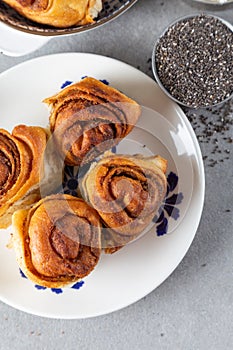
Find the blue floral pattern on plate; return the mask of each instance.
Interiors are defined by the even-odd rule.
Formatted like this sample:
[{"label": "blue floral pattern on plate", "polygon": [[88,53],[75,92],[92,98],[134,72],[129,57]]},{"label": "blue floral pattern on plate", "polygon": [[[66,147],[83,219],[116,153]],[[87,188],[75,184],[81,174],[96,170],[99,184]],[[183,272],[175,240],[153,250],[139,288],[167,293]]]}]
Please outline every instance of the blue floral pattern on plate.
[{"label": "blue floral pattern on plate", "polygon": [[72,84],[73,82],[68,80],[66,81],[61,85],[61,89],[62,89]]},{"label": "blue floral pattern on plate", "polygon": [[153,221],[156,225],[156,232],[157,236],[161,236],[167,233],[168,231],[168,219],[170,218],[175,220],[179,220],[178,219],[180,215],[180,209],[176,206],[180,204],[181,204],[182,201],[184,197],[182,192],[177,193],[176,191],[178,184],[178,177],[174,172],[170,172],[167,177],[167,192],[163,203],[159,210],[157,215],[154,217]]},{"label": "blue floral pattern on plate", "polygon": [[[47,288],[43,286],[35,284],[36,285],[34,285],[37,290],[44,290],[48,289],[52,292],[56,294],[61,294],[63,293],[63,289],[59,288]],[[84,281],[82,280],[80,281],[79,281],[74,284],[69,288],[73,289],[78,290],[84,285]],[[21,269],[19,269],[19,270],[21,277],[27,279],[26,275],[25,275]]]},{"label": "blue floral pattern on plate", "polygon": [[[63,89],[67,87],[72,84],[73,84],[73,81],[70,81],[69,80],[65,81],[61,86],[61,89]],[[109,82],[105,79],[100,79],[98,80],[106,85],[109,85]],[[86,75],[84,76],[82,76],[81,79],[83,79],[89,76]]]}]

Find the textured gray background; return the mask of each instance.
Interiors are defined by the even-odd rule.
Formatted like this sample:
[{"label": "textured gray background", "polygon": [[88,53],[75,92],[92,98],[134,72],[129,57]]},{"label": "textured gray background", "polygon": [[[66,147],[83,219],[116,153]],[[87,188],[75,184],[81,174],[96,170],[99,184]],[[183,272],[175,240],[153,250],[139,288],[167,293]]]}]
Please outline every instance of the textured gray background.
[{"label": "textured gray background", "polygon": [[[203,111],[188,112],[199,139],[205,161],[206,181],[206,198],[202,219],[195,238],[187,254],[175,271],[162,285],[140,301],[120,311],[96,318],[81,320],[51,320],[30,315],[12,308],[0,302],[0,349],[104,349],[123,349],[206,350],[233,349],[233,224],[232,213],[233,195],[232,174],[233,170],[232,145],[224,138],[233,136],[232,121],[232,112],[233,106],[232,101],[216,111],[218,115],[225,116],[228,129],[223,135],[219,130],[210,136],[206,144],[205,127],[199,122]],[[53,39],[39,50],[32,54],[19,58],[0,56],[0,71],[33,57],[60,52],[91,52],[116,58],[128,63],[151,75],[150,59],[154,39],[170,22],[184,15],[203,11],[219,15],[233,23],[233,5],[221,6],[204,5],[190,0],[139,0],[137,4],[119,18],[91,32]],[[209,121],[219,118],[213,110],[205,112]],[[217,151],[212,153],[217,143]],[[213,160],[218,160],[217,165]]]}]

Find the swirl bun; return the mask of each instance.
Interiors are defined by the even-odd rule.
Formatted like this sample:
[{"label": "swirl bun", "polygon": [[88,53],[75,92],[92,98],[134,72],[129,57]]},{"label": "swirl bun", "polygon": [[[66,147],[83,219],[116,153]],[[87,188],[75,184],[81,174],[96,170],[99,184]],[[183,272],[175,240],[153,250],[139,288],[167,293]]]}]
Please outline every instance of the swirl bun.
[{"label": "swirl bun", "polygon": [[115,145],[131,131],[140,116],[141,110],[140,106],[134,101],[113,88],[93,78],[86,78],[81,81],[66,88],[54,96],[44,100],[52,109],[50,120],[50,128],[62,157],[65,159],[65,163],[69,165],[78,165],[90,162],[100,154]]},{"label": "swirl bun", "polygon": [[108,230],[104,238],[105,252],[112,253],[122,246],[136,238],[148,225],[158,210],[165,195],[167,187],[167,183],[165,174],[167,164],[166,160],[158,156],[151,157],[120,155],[109,154],[92,166],[83,179],[81,185],[81,192],[84,197],[98,212]]},{"label": "swirl bun", "polygon": [[9,5],[21,14],[27,18],[32,20],[36,22],[62,28],[69,27],[73,25],[83,25],[94,22],[94,19],[102,9],[102,0],[70,0],[66,1],[62,0],[2,0]]},{"label": "swirl bun", "polygon": [[61,287],[76,281],[88,275],[95,267],[99,259],[101,251],[101,228],[100,219],[96,211],[81,199],[69,195],[57,194],[46,197],[33,206],[30,210],[20,210],[13,214],[13,241],[17,260],[21,269],[29,279],[40,285],[51,288],[56,288]]},{"label": "swirl bun", "polygon": [[3,129],[0,129],[0,228],[7,228],[11,223],[11,216],[15,210],[32,204],[40,199],[39,183],[40,179],[40,168],[47,141],[47,134],[45,130],[39,127],[36,127],[21,125],[16,126],[11,134],[7,131]]}]

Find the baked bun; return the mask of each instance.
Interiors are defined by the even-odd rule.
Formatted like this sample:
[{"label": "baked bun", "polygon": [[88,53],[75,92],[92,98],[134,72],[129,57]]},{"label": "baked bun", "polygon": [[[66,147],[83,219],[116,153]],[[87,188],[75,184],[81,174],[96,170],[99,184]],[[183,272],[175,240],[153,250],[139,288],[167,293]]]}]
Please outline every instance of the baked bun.
[{"label": "baked bun", "polygon": [[31,205],[40,199],[40,191],[39,187],[40,179],[40,169],[42,162],[42,158],[46,147],[47,139],[47,134],[44,128],[22,125],[18,125],[13,129],[12,134],[3,129],[0,129],[0,228],[7,228],[11,223],[11,218],[14,211]]},{"label": "baked bun", "polygon": [[92,165],[90,169],[81,182],[80,189],[82,196],[97,210],[103,221],[107,229],[103,235],[103,244],[106,253],[112,253],[133,240],[141,234],[144,229],[148,226],[158,210],[165,196],[167,187],[167,182],[165,174],[167,165],[167,161],[159,156],[154,156],[146,157],[139,155],[134,156],[124,155],[116,155],[106,152],[107,154],[98,162]]},{"label": "baked bun", "polygon": [[33,206],[30,210],[21,210],[14,213],[13,218],[13,242],[18,263],[24,274],[35,283],[50,288],[59,288],[77,281],[86,276],[93,270],[99,259],[101,251],[101,226],[100,219],[96,211],[81,199],[69,195],[59,194],[46,197]]},{"label": "baked bun", "polygon": [[2,0],[9,5],[22,15],[29,19],[39,23],[53,26],[62,28],[69,27],[75,25],[83,25],[94,22],[94,18],[98,17],[98,13],[102,10],[102,0]]},{"label": "baked bun", "polygon": [[141,108],[136,102],[115,89],[93,78],[88,77],[75,84],[69,86],[53,96],[44,100],[51,108],[50,123],[50,128],[58,148],[66,164],[71,165],[78,165],[88,163],[105,151],[115,145],[130,132],[136,123],[141,113]]}]

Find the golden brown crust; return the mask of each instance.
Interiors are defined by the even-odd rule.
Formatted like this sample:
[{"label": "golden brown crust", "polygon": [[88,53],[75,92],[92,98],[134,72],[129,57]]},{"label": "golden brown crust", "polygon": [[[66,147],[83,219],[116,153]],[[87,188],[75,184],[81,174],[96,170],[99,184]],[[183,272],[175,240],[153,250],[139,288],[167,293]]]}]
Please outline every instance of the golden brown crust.
[{"label": "golden brown crust", "polygon": [[41,200],[29,210],[21,210],[16,212],[13,216],[13,239],[16,257],[20,267],[27,277],[37,284],[50,288],[56,288],[61,287],[76,281],[88,275],[95,267],[98,262],[101,251],[101,228],[100,219],[96,211],[81,199],[76,198],[69,195],[58,194],[49,196]]},{"label": "golden brown crust", "polygon": [[62,28],[69,27],[75,25],[83,25],[94,22],[94,19],[98,14],[102,8],[102,0],[71,0],[67,1],[61,0],[3,0],[9,5],[21,14],[26,17],[36,22]]},{"label": "golden brown crust", "polygon": [[3,129],[0,129],[0,228],[5,228],[11,224],[11,214],[12,216],[14,206],[20,207],[31,204],[40,199],[39,187],[40,175],[40,170],[43,154],[46,146],[47,136],[45,129],[38,127],[30,127],[23,125],[16,126],[11,134],[7,131]]},{"label": "golden brown crust", "polygon": [[119,246],[123,246],[137,237],[149,224],[159,208],[164,198],[167,187],[167,183],[165,174],[167,165],[167,161],[159,156],[150,157],[136,156],[114,155],[107,152],[106,156],[94,165],[84,177],[81,184],[81,192],[84,197],[98,212],[107,228],[108,228],[105,239],[105,252],[111,253],[119,249]]},{"label": "golden brown crust", "polygon": [[52,107],[52,112],[50,116],[50,127],[56,142],[63,158],[65,158],[65,163],[71,165],[77,165],[84,164],[92,160],[100,154],[109,149],[116,144],[129,133],[137,122],[141,112],[141,108],[136,102],[115,89],[93,78],[88,77],[81,81],[66,88],[57,94],[43,101]]}]

